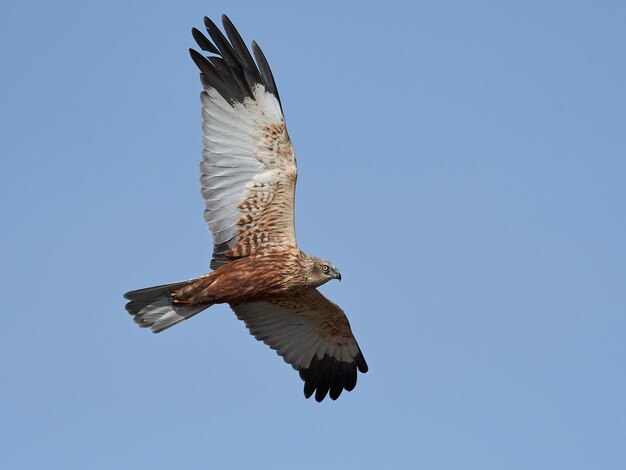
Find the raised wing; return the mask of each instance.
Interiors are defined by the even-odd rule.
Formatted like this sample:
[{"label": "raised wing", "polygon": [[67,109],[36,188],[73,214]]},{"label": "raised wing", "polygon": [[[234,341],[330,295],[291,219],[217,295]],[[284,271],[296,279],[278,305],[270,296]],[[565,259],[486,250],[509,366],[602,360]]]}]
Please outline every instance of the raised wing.
[{"label": "raised wing", "polygon": [[368,366],[353,335],[347,318],[340,308],[321,294],[316,288],[297,294],[273,297],[272,299],[231,306],[239,319],[244,321],[251,334],[268,345],[299,373],[304,383],[304,394],[307,399],[315,392],[315,399],[319,402],[323,400],[327,394],[334,400],[338,398],[344,389],[350,391],[355,387],[357,380],[357,369],[363,373],[367,372]]},{"label": "raised wing", "polygon": [[252,44],[255,62],[240,36],[225,14],[222,18],[228,40],[211,20],[205,17],[205,25],[213,43],[194,27],[192,34],[201,49],[214,55],[206,57],[190,48],[190,55],[199,68],[204,90],[201,94],[203,125],[203,156],[201,166],[201,180],[202,194],[205,201],[205,218],[213,235],[214,246],[212,268],[216,268],[232,260],[277,247],[296,246],[294,222],[294,194],[297,175],[294,151],[288,136],[277,89],[267,61],[256,43]]}]

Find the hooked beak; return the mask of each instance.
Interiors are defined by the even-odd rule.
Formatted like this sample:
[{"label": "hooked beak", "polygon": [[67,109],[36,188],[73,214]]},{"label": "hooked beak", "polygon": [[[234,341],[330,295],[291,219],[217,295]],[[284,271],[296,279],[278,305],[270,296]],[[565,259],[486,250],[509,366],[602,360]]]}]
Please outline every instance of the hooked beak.
[{"label": "hooked beak", "polygon": [[335,275],[335,279],[339,280],[340,282],[342,278],[341,274],[337,271]]}]

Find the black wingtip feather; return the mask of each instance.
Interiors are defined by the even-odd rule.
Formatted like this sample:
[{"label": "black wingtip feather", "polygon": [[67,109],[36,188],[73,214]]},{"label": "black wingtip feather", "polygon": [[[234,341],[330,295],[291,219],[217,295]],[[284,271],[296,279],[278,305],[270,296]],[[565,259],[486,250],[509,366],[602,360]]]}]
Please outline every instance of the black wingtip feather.
[{"label": "black wingtip feather", "polygon": [[[257,67],[253,59],[242,38],[230,20],[225,14],[222,18],[224,29],[233,48],[244,66],[254,72],[258,75]],[[259,82],[262,77],[258,77]]]},{"label": "black wingtip feather", "polygon": [[242,92],[234,83],[227,84],[218,70],[207,58],[193,49],[189,49],[190,56],[196,65],[200,70],[201,74],[200,75],[203,86],[214,88],[225,99],[232,102],[240,99]]},{"label": "black wingtip feather", "polygon": [[265,85],[269,92],[273,94],[281,105],[282,110],[282,106],[280,98],[277,87],[271,69],[267,60],[262,50],[256,41],[252,41],[252,47],[254,56],[259,67],[259,70],[263,79]]},{"label": "black wingtip feather", "polygon": [[311,397],[315,390],[315,385],[310,382],[305,382],[304,389],[304,394],[307,399]]},{"label": "black wingtip feather", "polygon": [[222,21],[228,39],[210,18],[204,16],[204,25],[211,39],[209,39],[198,29],[192,27],[192,35],[201,50],[214,54],[221,58],[227,66],[228,70],[214,70],[215,73],[208,73],[201,67],[197,57],[191,57],[204,75],[202,82],[205,88],[215,88],[222,97],[231,102],[236,101],[242,102],[247,97],[252,97],[252,91],[257,84],[263,85],[266,91],[274,95],[280,104],[280,100],[275,82],[266,59],[257,44],[253,42],[254,59],[240,35],[230,20],[226,15],[222,15]]},{"label": "black wingtip feather", "polygon": [[215,54],[219,54],[219,50],[207,39],[201,31],[194,27],[192,30],[192,35],[194,39],[200,48],[204,51],[209,52]]},{"label": "black wingtip feather", "polygon": [[360,350],[355,358],[355,361],[358,368],[361,373],[366,373],[368,370],[368,366],[361,351]]},{"label": "black wingtip feather", "polygon": [[344,386],[345,390],[349,392],[353,390],[357,383],[357,369],[355,363],[347,363],[343,362],[344,372]]},{"label": "black wingtip feather", "polygon": [[333,373],[335,360],[330,356],[326,355],[322,360],[320,364],[319,371],[320,378],[317,384],[317,389],[315,395],[315,400],[320,403],[327,395],[333,381]]},{"label": "black wingtip feather", "polygon": [[207,17],[205,17],[204,22],[206,29],[214,43],[219,50],[219,53],[232,67],[241,68],[241,62],[232,46],[214,22]]},{"label": "black wingtip feather", "polygon": [[351,391],[355,388],[357,381],[357,370],[363,373],[367,372],[367,366],[360,350],[353,362],[347,362],[335,359],[333,356],[325,355],[321,360],[314,356],[308,368],[299,370],[299,374],[304,383],[304,394],[307,399],[314,395],[317,402],[321,402],[326,396],[330,396],[331,400],[336,400],[341,394],[343,390]]},{"label": "black wingtip feather", "polygon": [[207,58],[195,50],[191,48],[189,48],[189,52],[192,59],[201,72],[204,73],[207,65],[210,64]]},{"label": "black wingtip feather", "polygon": [[330,398],[334,401],[340,396],[343,390],[344,384],[344,372],[343,363],[339,362],[341,363],[336,364],[333,371],[333,377],[330,388],[329,393]]}]

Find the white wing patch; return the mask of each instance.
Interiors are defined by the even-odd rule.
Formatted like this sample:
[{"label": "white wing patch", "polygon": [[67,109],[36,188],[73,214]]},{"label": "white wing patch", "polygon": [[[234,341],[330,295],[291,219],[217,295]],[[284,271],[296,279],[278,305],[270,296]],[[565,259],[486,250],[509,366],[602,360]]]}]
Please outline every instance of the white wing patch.
[{"label": "white wing patch", "polygon": [[[295,161],[284,163],[284,156],[279,154],[279,142],[268,141],[267,130],[278,125],[284,127],[284,121],[278,100],[261,85],[256,85],[253,91],[253,98],[247,98],[242,102],[229,103],[213,88],[206,89],[201,95],[203,124],[203,159],[201,165],[201,182],[202,194],[205,201],[205,218],[213,235],[215,260],[220,264],[225,263],[224,252],[238,243],[241,229],[256,227],[256,220],[242,220],[247,213],[260,213],[272,202],[276,183],[286,180],[290,174],[288,165],[292,165],[295,173]],[[249,200],[254,201],[245,212],[241,206]]]}]

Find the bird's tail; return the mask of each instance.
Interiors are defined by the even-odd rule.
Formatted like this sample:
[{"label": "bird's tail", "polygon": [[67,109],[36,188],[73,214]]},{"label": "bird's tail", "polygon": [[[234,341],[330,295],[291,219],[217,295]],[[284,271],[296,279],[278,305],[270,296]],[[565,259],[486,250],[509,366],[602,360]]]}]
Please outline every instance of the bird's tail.
[{"label": "bird's tail", "polygon": [[123,295],[129,302],[125,305],[126,310],[134,317],[134,321],[142,328],[150,327],[154,333],[158,333],[179,323],[193,316],[212,305],[213,304],[191,305],[173,303],[171,295],[174,292],[198,280],[198,278],[164,285],[145,288],[128,292]]}]

